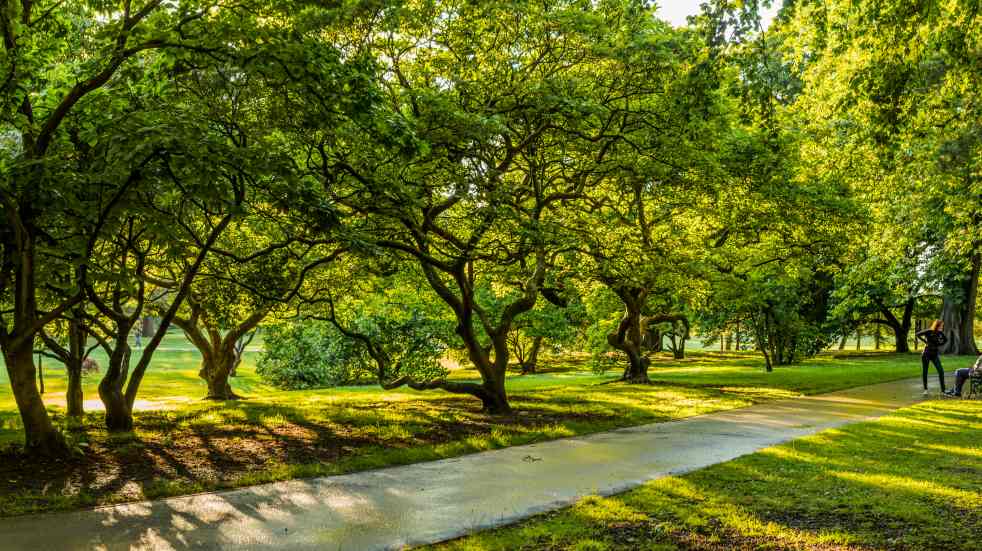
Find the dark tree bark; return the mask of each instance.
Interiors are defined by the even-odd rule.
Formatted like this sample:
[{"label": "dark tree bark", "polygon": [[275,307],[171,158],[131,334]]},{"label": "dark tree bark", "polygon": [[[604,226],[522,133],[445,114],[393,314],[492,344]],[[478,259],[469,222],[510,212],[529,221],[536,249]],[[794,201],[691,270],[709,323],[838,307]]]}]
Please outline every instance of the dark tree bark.
[{"label": "dark tree bark", "polygon": [[620,380],[635,384],[646,384],[651,383],[647,372],[651,361],[642,351],[642,310],[648,291],[640,288],[615,287],[611,288],[621,300],[624,307],[624,313],[615,332],[608,334],[607,339],[609,345],[627,355],[627,365]]},{"label": "dark tree bark", "polygon": [[[42,209],[59,208],[47,202],[51,191],[59,191],[57,182],[52,182],[42,173],[45,162],[64,158],[63,151],[50,158],[47,151],[63,134],[61,126],[85,97],[110,82],[127,61],[149,50],[184,47],[177,41],[142,41],[135,45],[130,38],[145,35],[143,21],[165,8],[160,1],[147,3],[141,10],[130,12],[129,3],[112,18],[110,27],[116,29],[92,48],[106,53],[100,58],[93,58],[94,72],[79,76],[67,92],[35,83],[42,81],[27,67],[10,66],[8,88],[25,91],[17,109],[20,116],[13,130],[19,133],[23,149],[21,167],[27,167],[14,177],[23,178],[12,186],[1,186],[0,197],[5,224],[0,232],[3,257],[0,261],[0,294],[13,297],[12,320],[0,319],[0,341],[13,393],[23,420],[27,454],[67,455],[70,451],[63,438],[50,422],[36,386],[32,351],[35,338],[44,327],[85,298],[81,291],[44,314],[39,314],[36,301],[37,289],[35,271],[39,258],[37,249],[38,239],[62,249],[51,255],[83,267],[83,275],[94,244],[108,218],[117,206],[127,183],[105,208],[98,209],[98,218],[88,238],[73,230],[59,236],[38,226]],[[25,0],[16,9],[5,3],[2,24],[5,50],[16,60],[22,33],[29,42],[36,24],[54,13],[56,18],[65,15],[58,9],[73,10],[57,2],[41,12],[41,3]],[[43,96],[45,109],[36,109],[31,103]],[[86,209],[72,207],[69,216],[74,217]],[[65,225],[63,219],[55,224]]]},{"label": "dark tree bark", "polygon": [[911,329],[913,312],[916,305],[917,297],[911,297],[903,304],[903,312],[899,320],[891,309],[878,300],[876,303],[883,318],[879,319],[873,320],[877,325],[877,347],[879,344],[879,326],[884,325],[890,328],[894,332],[895,346],[895,351],[899,353],[905,353],[910,351],[908,339]]},{"label": "dark tree bark", "polygon": [[673,359],[678,360],[685,359],[685,348],[686,340],[684,337],[673,334],[670,339],[672,343],[672,347]]},{"label": "dark tree bark", "polygon": [[69,361],[65,364],[67,373],[68,381],[66,396],[67,415],[71,417],[82,417],[84,413],[84,399],[82,387],[83,363],[90,353],[87,347],[87,336],[80,317],[77,316],[69,322]]},{"label": "dark tree bark", "polygon": [[943,354],[966,355],[978,355],[979,351],[974,339],[974,326],[980,271],[982,264],[982,254],[976,252],[972,257],[971,271],[964,278],[951,284],[954,293],[946,293],[943,298],[942,313],[942,320],[945,325],[944,331],[948,339],[948,343],[942,350]]},{"label": "dark tree bark", "polygon": [[[169,286],[173,295],[170,304],[161,315],[156,331],[144,347],[136,365],[130,370],[131,349],[128,338],[136,324],[140,323],[147,303],[147,288],[149,276],[146,272],[146,262],[149,251],[138,249],[135,245],[139,231],[134,229],[133,220],[120,229],[118,263],[120,274],[129,276],[134,287],[121,283],[111,283],[105,300],[91,284],[86,286],[88,296],[97,309],[109,320],[109,324],[103,324],[93,317],[91,321],[100,325],[106,335],[112,335],[111,342],[103,337],[101,344],[109,356],[109,363],[99,387],[99,394],[106,408],[105,422],[109,432],[130,432],[133,427],[132,411],[140,385],[153,356],[191,290],[191,286],[205,259],[235,215],[227,211],[211,228],[199,248],[192,262],[185,269],[179,282]],[[244,199],[244,188],[236,185],[235,204],[240,206]],[[128,306],[131,301],[135,306]]]},{"label": "dark tree bark", "polygon": [[207,383],[208,392],[205,399],[210,400],[223,401],[241,399],[239,395],[235,394],[230,385],[229,379],[235,360],[233,351],[222,349],[219,353],[211,356],[210,361],[203,360],[199,374]]},{"label": "dark tree bark", "polygon": [[3,352],[11,385],[21,418],[24,425],[25,441],[25,450],[30,454],[47,455],[61,455],[68,450],[62,434],[52,425],[36,385],[36,371],[34,363],[33,347],[29,345]]},{"label": "dark tree bark", "polygon": [[70,417],[82,417],[84,413],[84,399],[82,387],[83,371],[83,363],[89,355],[92,349],[87,348],[87,333],[82,320],[83,316],[82,311],[75,311],[72,317],[67,320],[68,332],[68,341],[66,349],[43,330],[41,336],[46,346],[51,352],[66,368],[67,379],[66,402],[66,414]]},{"label": "dark tree bark", "polygon": [[531,344],[524,340],[520,334],[514,332],[509,339],[513,353],[523,375],[536,373],[537,365],[537,358],[544,338],[540,336],[533,337]]},{"label": "dark tree bark", "polygon": [[66,415],[70,417],[81,418],[84,414],[84,398],[82,386],[82,377],[81,364],[77,368],[73,367],[66,367],[67,375],[66,406]]},{"label": "dark tree bark", "polygon": [[[35,269],[35,237],[32,229],[24,225],[23,221],[15,218],[16,226],[4,234],[11,241],[4,242],[4,272],[13,271],[13,331],[8,333],[5,325],[0,324],[0,342],[12,391],[24,426],[25,450],[28,455],[54,456],[67,455],[69,451],[64,438],[51,422],[37,386],[37,371],[34,362],[34,340],[46,323],[62,313],[57,310],[41,317],[37,307]],[[62,304],[59,310],[66,310],[77,302],[73,300]],[[15,206],[5,204],[6,211]],[[8,219],[15,214],[7,211]],[[1,290],[7,285],[0,285]]]},{"label": "dark tree bark", "polygon": [[752,313],[750,318],[757,350],[762,354],[765,360],[765,371],[769,373],[773,371],[773,337],[771,327],[772,320],[768,311],[766,309]]},{"label": "dark tree bark", "polygon": [[148,338],[152,337],[155,332],[155,321],[154,317],[150,316],[144,316],[141,321],[140,332],[141,330],[141,337]]},{"label": "dark tree bark", "polygon": [[[482,411],[494,415],[512,414],[505,387],[505,381],[510,354],[508,337],[517,316],[533,308],[546,271],[545,254],[541,249],[535,253],[535,270],[525,283],[522,294],[504,308],[496,325],[475,300],[472,262],[443,263],[430,257],[426,241],[418,241],[418,248],[395,247],[415,255],[428,282],[440,298],[451,307],[457,320],[455,331],[463,342],[469,359],[481,375],[482,383],[463,383],[444,380],[415,381],[407,376],[388,381],[388,359],[372,339],[344,327],[335,316],[332,305],[329,320],[343,333],[364,343],[379,367],[378,379],[381,387],[388,390],[404,386],[419,390],[441,389],[447,392],[472,395],[482,401]],[[489,346],[483,345],[475,329],[478,323],[490,340]],[[449,276],[454,288],[442,277],[441,273]]]},{"label": "dark tree bark", "polygon": [[205,399],[223,401],[241,399],[231,388],[229,379],[241,359],[240,341],[261,322],[269,312],[268,307],[255,312],[232,329],[224,332],[211,320],[197,300],[189,296],[188,302],[192,314],[187,318],[174,316],[173,323],[181,329],[201,354],[202,358],[199,376],[206,381],[208,392]]},{"label": "dark tree bark", "polygon": [[537,367],[537,360],[544,338],[541,336],[535,336],[533,340],[528,357],[522,365],[522,374],[532,374],[536,373]]},{"label": "dark tree bark", "polygon": [[647,329],[643,338],[645,348],[651,352],[658,353],[663,351],[663,334],[660,328],[649,326]]},{"label": "dark tree bark", "polygon": [[43,356],[39,355],[37,365],[38,378],[39,392],[42,396],[45,392],[44,374],[43,363]]},{"label": "dark tree bark", "polygon": [[[685,358],[685,346],[690,334],[690,324],[688,319],[685,315],[679,314],[663,314],[649,317],[643,320],[643,324],[649,327],[666,322],[671,323],[671,329],[662,333],[662,337],[669,336],[669,348],[673,354],[673,358],[677,360]],[[723,343],[726,342],[725,350],[730,350],[730,337],[721,335],[721,349],[725,349]]]},{"label": "dark tree bark", "polygon": [[132,432],[133,426],[132,409],[127,403],[123,389],[129,370],[129,364],[131,351],[129,345],[125,343],[116,345],[109,360],[105,374],[98,387],[99,396],[105,407],[105,414],[104,419],[106,427],[109,432]]},{"label": "dark tree bark", "polygon": [[[534,262],[532,272],[522,285],[520,295],[504,307],[496,323],[476,301],[472,261],[458,260],[452,263],[441,262],[431,256],[429,246],[422,233],[417,233],[416,247],[407,247],[387,242],[383,244],[409,253],[416,258],[430,286],[454,312],[457,322],[455,331],[464,343],[469,359],[481,375],[482,383],[451,383],[447,381],[430,381],[426,383],[416,383],[408,380],[400,382],[413,388],[430,389],[442,389],[450,392],[471,394],[482,401],[482,411],[495,415],[511,414],[512,410],[507,398],[505,380],[510,356],[508,337],[513,328],[516,317],[534,307],[546,274],[546,252],[538,247],[530,255]],[[490,350],[485,348],[475,330],[479,325],[490,341]],[[534,216],[537,221],[541,212],[537,210]],[[383,383],[383,388],[389,388],[390,383]],[[488,219],[488,229],[492,219]]]}]

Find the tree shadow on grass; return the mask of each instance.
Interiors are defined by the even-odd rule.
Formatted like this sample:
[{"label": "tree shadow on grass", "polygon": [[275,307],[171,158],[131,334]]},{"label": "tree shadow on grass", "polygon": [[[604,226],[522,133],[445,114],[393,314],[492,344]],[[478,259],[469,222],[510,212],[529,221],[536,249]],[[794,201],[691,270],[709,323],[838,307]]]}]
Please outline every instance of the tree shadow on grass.
[{"label": "tree shadow on grass", "polygon": [[[68,460],[24,460],[16,446],[7,447],[0,463],[0,516],[39,510],[109,501],[127,501],[175,491],[165,489],[169,484],[190,491],[233,484],[237,478],[264,473],[271,464],[337,460],[341,447],[377,443],[362,436],[351,436],[335,432],[332,425],[307,422],[302,413],[286,405],[276,408],[286,421],[279,427],[264,424],[259,413],[236,422],[221,421],[222,413],[236,411],[215,406],[186,415],[169,412],[139,412],[134,433],[108,435],[103,427],[101,414],[91,414],[68,434],[78,447],[78,455]],[[215,423],[194,423],[195,414],[219,417]]]},{"label": "tree shadow on grass", "polygon": [[[315,408],[248,400],[200,404],[188,409],[137,412],[134,432],[109,436],[102,425],[102,413],[91,413],[69,433],[79,447],[79,455],[64,461],[25,461],[13,446],[5,450],[0,469],[0,516],[191,492],[300,476],[308,476],[438,457],[440,453],[409,453],[418,448],[431,448],[453,442],[471,442],[456,449],[458,454],[497,446],[494,442],[482,443],[495,434],[502,435],[569,420],[580,420],[579,416],[548,412],[503,418],[483,415],[476,400],[451,397],[403,401],[384,407],[367,402],[320,404]],[[53,413],[60,423],[60,412]]]},{"label": "tree shadow on grass", "polygon": [[[982,470],[970,459],[982,452],[982,408],[976,406],[933,404],[911,408],[877,422],[854,425],[809,437],[685,475],[658,480],[633,491],[610,498],[588,498],[570,510],[535,519],[476,544],[487,549],[570,549],[594,539],[597,549],[675,548],[705,550],[744,549],[977,549],[982,537],[982,521],[977,513],[982,505]],[[966,420],[958,427],[939,422],[953,418]],[[448,548],[466,548],[467,539]],[[952,454],[945,446],[962,452]]]},{"label": "tree shadow on grass", "polygon": [[111,437],[103,430],[101,413],[90,414],[72,436],[80,443],[80,456],[69,461],[29,464],[12,452],[0,464],[0,515],[177,494],[306,476],[315,476],[431,459],[631,425],[658,422],[751,403],[757,399],[752,392],[647,385],[643,387],[549,387],[512,393],[515,416],[489,416],[481,413],[478,400],[445,394],[405,395],[391,401],[374,396],[330,398],[303,395],[304,400],[285,404],[284,397],[268,400],[242,400],[223,403],[199,403],[180,409],[137,412],[135,434]]},{"label": "tree shadow on grass", "polygon": [[0,530],[4,535],[4,545],[16,549],[52,548],[67,549],[90,549],[94,548],[127,549],[136,548],[187,549],[275,547],[293,549],[359,549],[379,545],[377,534],[382,533],[393,539],[412,535],[378,512],[386,509],[413,510],[404,493],[381,487],[375,492],[364,492],[358,485],[326,484],[317,481],[295,480],[285,488],[258,486],[224,494],[203,494],[168,500],[141,502],[77,512],[0,519]]}]

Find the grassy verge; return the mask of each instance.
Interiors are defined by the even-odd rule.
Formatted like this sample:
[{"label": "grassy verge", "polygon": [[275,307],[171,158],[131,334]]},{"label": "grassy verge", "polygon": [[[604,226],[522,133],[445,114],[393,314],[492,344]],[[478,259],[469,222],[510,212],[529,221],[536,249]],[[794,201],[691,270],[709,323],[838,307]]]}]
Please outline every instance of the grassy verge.
[{"label": "grassy verge", "polygon": [[982,528],[982,401],[932,401],[901,410],[877,421],[830,430],[686,475],[658,480],[633,491],[609,498],[591,497],[568,509],[540,516],[515,526],[487,532],[434,547],[443,551],[528,550],[753,549],[979,549]]},{"label": "grassy verge", "polygon": [[[19,420],[6,386],[0,392],[0,447],[7,447],[0,457],[0,515],[5,516],[175,495],[293,478],[326,475],[455,456],[484,450],[683,417],[749,405],[756,402],[903,378],[916,373],[916,356],[886,356],[842,361],[825,357],[764,375],[757,358],[749,354],[693,354],[689,361],[656,361],[651,372],[658,384],[642,387],[602,384],[613,377],[589,373],[580,358],[551,361],[542,374],[511,378],[508,387],[517,416],[497,419],[480,414],[478,401],[439,393],[385,392],[373,386],[292,392],[274,391],[261,383],[248,360],[233,384],[250,399],[227,403],[200,402],[204,387],[196,378],[196,358],[189,352],[176,351],[161,355],[146,377],[134,433],[110,436],[102,429],[101,412],[92,412],[78,425],[68,426],[58,407],[51,408],[57,422],[65,425],[79,454],[71,462],[24,462],[15,449],[21,438]],[[86,382],[86,398],[94,397],[94,377]],[[49,394],[56,398],[57,378],[49,378]],[[471,378],[473,373],[461,369],[454,377]]]}]

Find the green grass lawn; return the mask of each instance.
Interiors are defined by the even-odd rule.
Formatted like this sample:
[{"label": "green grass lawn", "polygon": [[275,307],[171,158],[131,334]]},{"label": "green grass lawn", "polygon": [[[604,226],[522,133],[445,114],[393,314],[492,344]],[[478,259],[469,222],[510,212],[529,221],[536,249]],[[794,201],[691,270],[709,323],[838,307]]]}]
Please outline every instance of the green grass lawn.
[{"label": "green grass lawn", "polygon": [[[198,374],[200,355],[181,333],[168,333],[154,355],[152,363],[141,386],[138,409],[155,408],[201,399],[207,392],[207,387]],[[43,357],[41,361],[44,369],[45,402],[50,406],[64,409],[67,380],[63,366],[51,358]],[[259,336],[247,350],[241,375],[233,380],[233,385],[237,390],[247,393],[258,393],[272,390],[255,375],[254,364]],[[0,370],[0,423],[5,412],[16,412],[16,406],[9,385],[5,368]],[[89,408],[101,407],[98,397],[97,387],[102,373],[100,373],[84,377],[83,393]],[[103,349],[96,349],[91,356],[104,370],[108,360]],[[132,364],[136,363],[142,349],[134,349]],[[0,428],[0,447],[4,442],[4,434]]]},{"label": "green grass lawn", "polygon": [[[649,374],[653,382],[676,385],[719,388],[736,387],[756,387],[770,389],[782,389],[803,394],[815,394],[920,375],[920,360],[916,354],[901,355],[882,353],[836,359],[830,354],[824,354],[806,361],[802,364],[788,367],[776,367],[772,373],[765,372],[759,355],[746,352],[730,353],[691,354],[685,361],[654,362]],[[965,360],[944,358],[947,368],[953,374],[953,367],[966,367]],[[936,376],[932,368],[930,381],[932,386],[936,385]]]},{"label": "green grass lawn", "polygon": [[[65,427],[79,454],[73,461],[24,464],[15,453],[22,437],[19,417],[5,380],[0,385],[0,449],[8,449],[0,459],[0,516],[173,495],[301,477],[333,474],[460,455],[483,450],[646,423],[666,421],[781,398],[909,377],[918,374],[918,358],[912,354],[837,360],[825,355],[766,375],[759,358],[751,353],[694,353],[681,362],[659,357],[650,371],[655,384],[641,387],[607,383],[617,375],[591,373],[583,357],[549,359],[540,375],[512,376],[507,384],[516,415],[503,419],[480,414],[478,400],[439,392],[387,391],[371,386],[288,392],[271,389],[255,375],[253,355],[249,353],[232,386],[249,399],[226,403],[204,402],[205,385],[197,376],[197,356],[175,339],[156,356],[141,388],[134,434],[109,436],[102,427],[96,390],[98,375],[86,378],[85,393],[90,412],[81,424],[69,426],[63,416],[64,377],[48,364],[45,398],[57,423]],[[471,369],[454,370],[454,378],[469,379],[477,376]]]},{"label": "green grass lawn", "polygon": [[514,526],[486,532],[434,547],[441,551],[540,550],[610,550],[845,549],[976,550],[982,541],[982,401],[928,401],[874,421],[831,430],[685,475],[657,480],[632,491],[611,498],[591,497],[568,509],[539,516]]}]

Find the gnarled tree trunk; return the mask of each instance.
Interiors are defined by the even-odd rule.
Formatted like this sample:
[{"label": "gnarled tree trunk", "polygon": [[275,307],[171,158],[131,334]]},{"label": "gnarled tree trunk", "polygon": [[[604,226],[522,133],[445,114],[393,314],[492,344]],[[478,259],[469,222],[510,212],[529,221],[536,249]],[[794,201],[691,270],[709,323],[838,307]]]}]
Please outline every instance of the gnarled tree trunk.
[{"label": "gnarled tree trunk", "polygon": [[469,323],[458,323],[457,332],[464,342],[468,350],[470,359],[482,375],[482,381],[479,391],[472,393],[482,401],[482,410],[487,413],[494,414],[510,414],[512,410],[508,402],[505,386],[505,378],[510,354],[507,345],[507,333],[510,329],[510,321],[505,327],[500,326],[491,335],[491,349],[493,353],[493,359],[481,344],[473,331],[473,326],[469,321],[469,316],[463,316]]},{"label": "gnarled tree trunk", "polygon": [[129,432],[133,430],[132,409],[124,394],[124,388],[129,374],[131,351],[127,338],[132,326],[128,319],[122,318],[117,321],[115,340],[115,345],[111,350],[106,370],[98,388],[99,396],[105,407],[105,424],[108,432]]},{"label": "gnarled tree trunk", "polygon": [[[916,297],[910,297],[904,304],[904,309],[900,320],[893,314],[892,310],[881,302],[876,303],[884,319],[873,320],[879,325],[885,325],[893,331],[895,342],[895,351],[899,353],[905,353],[910,351],[908,339],[911,330],[913,310],[916,304]],[[879,335],[879,329],[877,329],[877,338]]]},{"label": "gnarled tree trunk", "polygon": [[26,341],[25,345],[4,352],[4,357],[11,386],[24,428],[25,450],[28,454],[48,456],[62,455],[67,452],[67,446],[62,435],[52,424],[45,408],[35,380],[37,375],[34,360],[32,341]]},{"label": "gnarled tree trunk", "polygon": [[647,294],[647,290],[618,287],[613,290],[620,298],[624,306],[624,313],[615,332],[608,334],[607,339],[610,346],[624,353],[627,357],[628,362],[621,380],[629,383],[642,384],[650,383],[648,372],[650,361],[642,350],[643,345],[642,336],[642,308]]},{"label": "gnarled tree trunk", "polygon": [[[535,254],[535,271],[525,283],[522,295],[505,306],[496,325],[475,300],[473,262],[458,262],[451,266],[445,265],[440,269],[452,278],[456,291],[452,290],[440,276],[432,263],[421,259],[420,264],[426,278],[433,289],[454,311],[457,322],[455,331],[464,343],[469,359],[481,375],[481,384],[432,381],[422,384],[403,382],[413,388],[439,388],[450,392],[471,394],[481,400],[483,412],[495,415],[511,414],[512,410],[508,402],[505,381],[510,356],[508,337],[517,316],[532,309],[535,305],[545,274],[546,267],[544,250],[537,250]],[[479,323],[490,340],[490,350],[483,347],[474,329],[475,322]],[[386,389],[392,386],[383,384]]]},{"label": "gnarled tree trunk", "polygon": [[944,354],[967,355],[978,355],[979,351],[974,339],[974,325],[980,270],[982,263],[982,255],[975,253],[972,258],[972,266],[966,277],[951,284],[952,293],[946,293],[943,298],[942,313],[942,320],[945,325],[944,331],[948,339],[948,344],[941,350]]},{"label": "gnarled tree trunk", "polygon": [[207,383],[208,393],[205,399],[222,401],[240,399],[241,397],[234,393],[229,382],[229,378],[236,363],[236,357],[233,340],[231,349],[225,342],[220,342],[207,354],[203,356],[199,374]]},{"label": "gnarled tree trunk", "polygon": [[229,380],[240,361],[244,345],[240,346],[240,340],[260,323],[269,312],[270,308],[263,308],[253,313],[234,328],[223,333],[214,320],[207,314],[198,300],[190,295],[188,302],[192,314],[187,318],[174,316],[173,323],[183,330],[190,341],[198,350],[202,357],[199,375],[207,384],[208,391],[205,399],[222,401],[240,399],[239,395],[235,394],[230,385]]},{"label": "gnarled tree trunk", "polygon": [[67,455],[69,451],[64,438],[51,422],[37,386],[37,372],[34,362],[34,341],[44,325],[38,315],[36,295],[34,235],[23,224],[12,228],[13,243],[4,243],[4,249],[16,251],[16,261],[10,262],[14,265],[13,306],[13,331],[7,332],[6,327],[0,327],[0,342],[12,391],[24,426],[25,448],[26,454],[48,456]]}]

